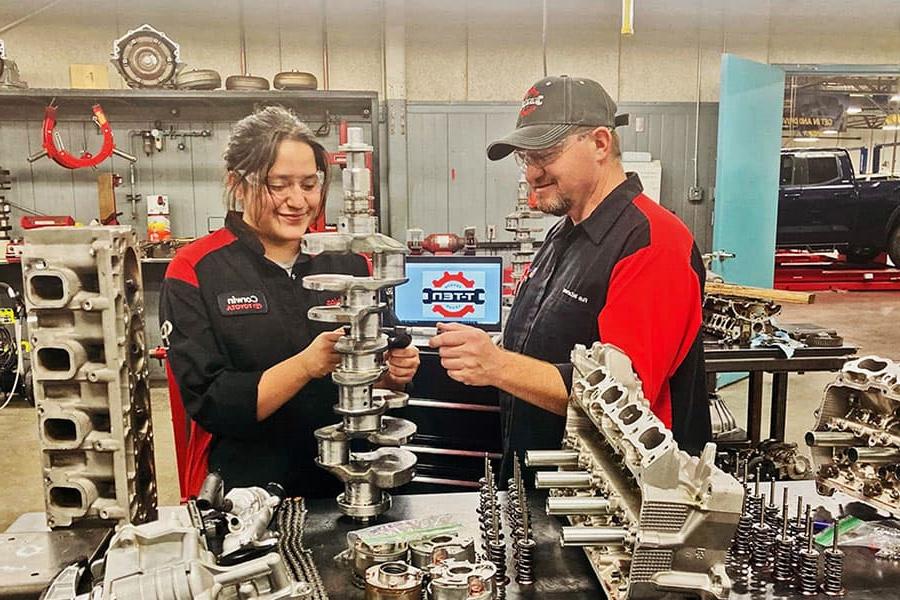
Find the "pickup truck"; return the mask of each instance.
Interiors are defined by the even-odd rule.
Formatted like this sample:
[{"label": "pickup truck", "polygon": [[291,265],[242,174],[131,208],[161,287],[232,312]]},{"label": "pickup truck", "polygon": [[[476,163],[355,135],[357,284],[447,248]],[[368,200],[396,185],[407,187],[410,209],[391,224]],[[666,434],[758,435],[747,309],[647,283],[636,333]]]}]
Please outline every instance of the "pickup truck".
[{"label": "pickup truck", "polygon": [[852,262],[867,262],[886,251],[895,265],[900,266],[900,179],[861,181],[856,178],[848,151],[840,148],[825,149],[782,149],[781,154],[780,183],[776,246],[782,248],[838,249]]}]

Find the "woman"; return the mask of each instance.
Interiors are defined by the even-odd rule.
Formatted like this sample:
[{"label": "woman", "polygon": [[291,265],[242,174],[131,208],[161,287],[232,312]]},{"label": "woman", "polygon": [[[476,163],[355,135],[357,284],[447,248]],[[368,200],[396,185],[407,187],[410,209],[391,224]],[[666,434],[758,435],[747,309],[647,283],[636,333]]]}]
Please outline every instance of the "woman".
[{"label": "woman", "polygon": [[[312,257],[299,253],[302,236],[323,221],[328,178],[328,156],[306,125],[284,107],[267,107],[239,121],[234,128],[225,153],[228,211],[225,227],[179,250],[168,269],[161,293],[160,317],[171,369],[192,427],[187,466],[181,474],[183,494],[196,494],[207,470],[220,472],[227,488],[280,483],[290,495],[313,497],[332,496],[343,487],[337,479],[315,466],[316,446],[313,430],[340,420],[332,411],[338,393],[329,375],[341,361],[334,348],[342,332],[306,318],[309,308],[339,301],[338,294],[303,289],[302,277],[320,272],[368,276],[366,259],[357,255],[321,255]],[[411,347],[386,352],[389,370],[378,386],[399,389],[410,382],[419,364],[418,351]]]}]

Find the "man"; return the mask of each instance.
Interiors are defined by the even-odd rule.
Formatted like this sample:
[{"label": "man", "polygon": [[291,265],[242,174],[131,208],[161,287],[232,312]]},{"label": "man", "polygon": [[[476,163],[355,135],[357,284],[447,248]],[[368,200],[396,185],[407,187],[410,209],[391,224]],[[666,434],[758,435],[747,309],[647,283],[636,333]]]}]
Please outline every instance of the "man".
[{"label": "man", "polygon": [[487,147],[488,158],[496,161],[515,151],[541,211],[563,217],[549,231],[518,291],[504,330],[502,348],[495,346],[485,332],[459,324],[443,324],[429,345],[439,349],[442,364],[452,378],[468,385],[492,385],[500,390],[505,473],[509,470],[512,453],[528,449],[559,448],[564,429],[566,406],[574,375],[569,353],[575,344],[612,343],[631,358],[653,412],[670,428],[682,448],[696,454],[711,437],[700,327],[705,269],[690,232],[679,219],[644,195],[637,175],[624,173],[615,127],[628,121],[626,117],[616,117],[616,104],[597,82],[579,77],[546,77],[527,90],[514,132]]}]

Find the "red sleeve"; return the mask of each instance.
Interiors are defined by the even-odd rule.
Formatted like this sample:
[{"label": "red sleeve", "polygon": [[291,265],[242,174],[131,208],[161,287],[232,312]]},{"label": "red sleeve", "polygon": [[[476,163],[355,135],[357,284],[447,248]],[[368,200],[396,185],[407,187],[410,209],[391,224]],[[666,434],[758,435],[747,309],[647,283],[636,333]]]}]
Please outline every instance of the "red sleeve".
[{"label": "red sleeve", "polygon": [[645,397],[650,401],[651,409],[670,428],[672,420],[669,380],[687,355],[698,333],[702,319],[700,282],[691,265],[691,241],[685,249],[681,244],[655,244],[651,233],[651,244],[622,259],[612,272],[605,305],[598,317],[600,340],[618,347],[630,357],[634,368],[642,382]]}]

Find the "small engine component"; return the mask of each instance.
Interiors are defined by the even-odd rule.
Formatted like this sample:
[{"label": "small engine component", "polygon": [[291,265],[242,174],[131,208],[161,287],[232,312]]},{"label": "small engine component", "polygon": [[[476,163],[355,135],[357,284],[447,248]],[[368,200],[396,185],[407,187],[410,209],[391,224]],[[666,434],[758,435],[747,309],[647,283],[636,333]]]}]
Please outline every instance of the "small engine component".
[{"label": "small engine component", "polygon": [[772,334],[776,329],[772,319],[780,313],[782,307],[774,302],[753,298],[746,298],[705,294],[703,306],[703,331],[723,340],[728,343],[746,344],[755,336],[761,334]]},{"label": "small engine component", "polygon": [[432,570],[432,579],[428,587],[430,600],[491,600],[495,598],[495,582],[496,568],[490,561],[472,562],[451,561],[447,561]]},{"label": "small engine component", "polygon": [[782,516],[782,525],[780,533],[775,539],[774,560],[772,575],[773,580],[780,585],[789,587],[793,580],[793,571],[791,561],[792,557],[793,539],[790,534],[790,519],[786,511]]},{"label": "small engine component", "polygon": [[372,566],[366,571],[365,584],[365,600],[421,600],[423,593],[423,582],[424,574],[422,570],[408,565],[402,562],[391,562]]},{"label": "small engine component", "polygon": [[[681,593],[698,596],[704,600],[725,600],[732,586],[725,568],[726,554],[741,513],[744,491],[739,482],[715,466],[715,445],[707,444],[699,458],[680,451],[670,432],[651,410],[628,357],[613,346],[596,343],[589,349],[577,344],[571,354],[574,372],[564,440],[565,450],[576,452],[585,471],[538,472],[534,482],[537,488],[557,488],[555,495],[599,496],[616,508],[615,515],[568,515],[574,526],[562,527],[561,544],[582,546],[609,600],[657,600]],[[526,464],[532,464],[532,452],[526,454]],[[540,453],[533,456],[541,462]]]},{"label": "small engine component", "polygon": [[114,41],[111,60],[130,88],[148,88],[171,87],[180,64],[180,46],[165,34],[147,23],[137,28],[129,31],[123,36]]},{"label": "small engine component", "polygon": [[868,356],[846,363],[834,382],[826,387],[823,400],[817,412],[817,422],[814,430],[806,433],[806,443],[811,447],[819,493],[829,495],[838,490],[888,512],[895,517],[900,517],[900,480],[897,475],[897,468],[900,464],[900,436],[895,432],[897,419],[900,409],[900,363],[874,356]]},{"label": "small engine component", "polygon": [[273,79],[273,87],[278,90],[316,90],[318,84],[317,79],[312,73],[291,70],[277,73]]},{"label": "small engine component", "polygon": [[210,69],[192,69],[180,71],[175,78],[175,87],[179,89],[206,90],[214,90],[222,87],[222,80],[220,75],[217,71]]},{"label": "small engine component", "polygon": [[391,562],[401,562],[406,559],[408,551],[408,542],[389,543],[373,545],[367,544],[358,538],[350,550],[349,555],[353,585],[361,588],[365,587],[366,574],[369,568],[375,565]]},{"label": "small engine component", "polygon": [[766,523],[764,513],[753,527],[753,540],[750,581],[749,587],[751,594],[758,594],[765,591],[766,584],[770,576],[773,559],[772,553],[775,536],[773,529]]},{"label": "small engine component", "polygon": [[464,561],[475,561],[475,550],[474,539],[469,537],[446,535],[439,535],[428,539],[409,542],[410,562],[415,568],[426,569],[433,565],[449,559]]},{"label": "small engine component", "polygon": [[225,83],[225,90],[253,91],[258,91],[269,90],[270,86],[267,78],[250,75],[233,75],[226,78]]},{"label": "small engine component", "polygon": [[735,440],[746,439],[746,433],[739,427],[735,418],[719,393],[708,393],[713,438],[715,442],[720,443]]},{"label": "small engine component", "polygon": [[833,537],[831,547],[824,551],[824,580],[821,588],[823,593],[828,596],[835,597],[844,596],[846,591],[843,585],[843,576],[844,554],[839,548],[839,521],[835,520],[832,527]]}]

